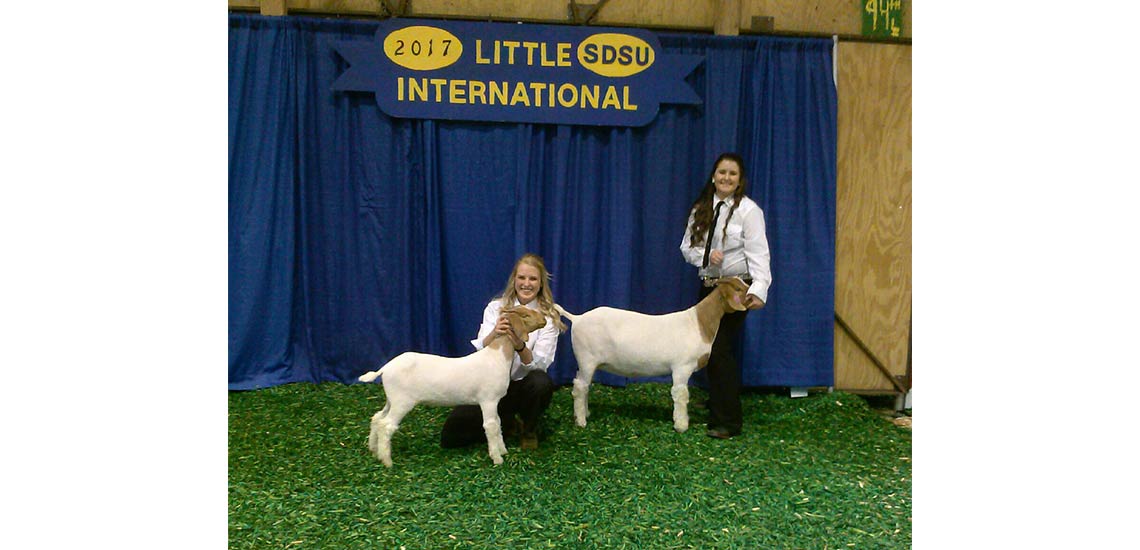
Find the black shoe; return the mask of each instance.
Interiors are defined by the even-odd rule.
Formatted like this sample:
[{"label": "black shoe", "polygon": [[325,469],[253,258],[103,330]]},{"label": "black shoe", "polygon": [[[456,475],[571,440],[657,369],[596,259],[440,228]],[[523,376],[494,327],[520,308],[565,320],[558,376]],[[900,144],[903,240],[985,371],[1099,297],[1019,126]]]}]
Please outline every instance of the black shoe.
[{"label": "black shoe", "polygon": [[514,417],[511,417],[504,421],[502,428],[502,434],[504,438],[517,436],[521,431],[520,424],[522,423]]},{"label": "black shoe", "polygon": [[739,434],[739,432],[732,432],[724,428],[709,428],[706,434],[710,437],[721,439],[729,439]]},{"label": "black shoe", "polygon": [[529,450],[538,449],[538,440],[536,430],[536,426],[530,425],[520,419],[518,423],[521,432],[520,439],[520,448]]}]

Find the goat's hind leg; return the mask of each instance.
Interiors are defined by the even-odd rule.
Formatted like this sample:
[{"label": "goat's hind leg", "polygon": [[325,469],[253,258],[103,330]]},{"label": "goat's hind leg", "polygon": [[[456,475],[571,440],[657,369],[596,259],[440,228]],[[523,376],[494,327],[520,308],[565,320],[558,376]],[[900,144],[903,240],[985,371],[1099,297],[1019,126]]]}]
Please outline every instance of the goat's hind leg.
[{"label": "goat's hind leg", "polygon": [[369,451],[373,454],[377,454],[377,448],[382,424],[390,409],[390,404],[386,402],[384,407],[373,416],[370,423],[370,431],[367,444]]},{"label": "goat's hind leg", "polygon": [[673,365],[673,385],[671,391],[673,402],[673,411],[674,429],[679,433],[683,433],[689,429],[689,418],[687,408],[689,398],[688,381],[692,373],[691,369],[678,365]]},{"label": "goat's hind leg", "polygon": [[573,386],[572,393],[574,401],[574,412],[576,423],[579,427],[585,427],[589,416],[588,403],[588,394],[593,375],[598,365],[594,364],[584,363],[580,361],[578,372],[573,382]]},{"label": "goat's hind leg", "polygon": [[381,416],[379,420],[379,426],[377,430],[377,437],[375,455],[387,467],[392,467],[391,452],[391,437],[398,430],[400,421],[415,406],[415,402],[394,401],[390,398],[385,408],[388,412],[382,416],[383,411],[376,416]]},{"label": "goat's hind leg", "polygon": [[501,430],[501,423],[498,414],[498,400],[479,403],[483,416],[483,424],[488,444],[488,451],[493,463],[497,465],[503,463],[502,455],[507,453]]}]

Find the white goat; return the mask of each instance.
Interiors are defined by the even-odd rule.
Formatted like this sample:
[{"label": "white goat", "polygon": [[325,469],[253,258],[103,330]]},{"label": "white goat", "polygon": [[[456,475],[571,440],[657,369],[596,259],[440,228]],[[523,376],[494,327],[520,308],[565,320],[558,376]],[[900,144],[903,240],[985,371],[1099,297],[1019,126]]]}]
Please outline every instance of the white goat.
[{"label": "white goat", "polygon": [[578,363],[578,372],[573,382],[574,412],[577,425],[585,427],[588,414],[588,391],[596,368],[626,377],[645,377],[672,374],[673,417],[675,431],[684,433],[689,427],[687,406],[689,398],[687,383],[692,373],[706,365],[721,319],[726,312],[746,310],[742,302],[749,287],[737,277],[718,280],[717,289],[691,308],[663,315],[651,315],[607,307],[596,308],[580,315],[574,315],[555,305],[560,314],[572,321],[571,337],[574,354]]},{"label": "white goat", "polygon": [[[393,359],[377,370],[366,373],[358,378],[361,382],[371,382],[382,374],[386,405],[372,417],[368,448],[388,467],[392,466],[390,441],[402,418],[419,403],[441,406],[478,404],[482,410],[484,427],[488,442],[489,454],[494,464],[501,464],[506,451],[498,415],[498,403],[507,391],[510,380],[510,370],[515,352],[509,338],[501,334],[484,348],[464,357],[450,358],[421,353],[406,352]],[[522,306],[502,309],[516,335],[525,341],[529,333],[546,325],[546,320],[541,312]]]}]

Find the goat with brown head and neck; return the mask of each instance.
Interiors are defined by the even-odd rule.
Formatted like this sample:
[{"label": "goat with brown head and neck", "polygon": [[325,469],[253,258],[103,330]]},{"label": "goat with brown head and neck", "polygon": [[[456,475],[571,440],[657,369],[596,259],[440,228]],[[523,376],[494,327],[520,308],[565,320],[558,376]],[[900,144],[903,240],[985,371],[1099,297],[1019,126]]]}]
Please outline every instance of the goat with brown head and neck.
[{"label": "goat with brown head and neck", "polygon": [[[464,357],[450,358],[421,353],[406,352],[393,359],[377,370],[359,376],[360,382],[371,382],[381,376],[386,397],[385,407],[372,417],[368,448],[388,467],[392,466],[390,441],[402,418],[419,403],[441,406],[479,404],[483,415],[483,426],[487,437],[489,454],[494,464],[501,464],[506,450],[498,414],[498,403],[506,393],[510,380],[510,370],[515,352],[508,335],[499,335],[486,347]],[[503,309],[517,338],[526,341],[529,333],[545,326],[547,319],[541,312],[522,306]]]},{"label": "goat with brown head and neck", "polygon": [[747,310],[744,300],[749,286],[737,278],[726,278],[718,281],[716,289],[697,304],[685,310],[662,315],[651,315],[608,307],[599,307],[579,315],[573,315],[556,305],[558,311],[572,322],[571,340],[575,357],[578,363],[578,372],[573,383],[574,411],[577,425],[585,427],[588,414],[588,391],[594,374],[597,369],[628,377],[672,376],[673,417],[675,430],[682,433],[688,429],[688,381],[693,373],[706,365],[721,319],[725,313]]}]

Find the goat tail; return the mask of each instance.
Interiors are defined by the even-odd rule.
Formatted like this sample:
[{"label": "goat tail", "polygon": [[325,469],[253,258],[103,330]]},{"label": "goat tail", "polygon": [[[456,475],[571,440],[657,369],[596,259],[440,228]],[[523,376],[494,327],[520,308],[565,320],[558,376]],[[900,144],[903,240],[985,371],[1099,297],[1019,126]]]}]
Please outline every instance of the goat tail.
[{"label": "goat tail", "polygon": [[381,376],[384,367],[382,366],[381,368],[374,371],[368,372],[362,375],[358,379],[359,381],[367,383],[372,382],[377,378]]},{"label": "goat tail", "polygon": [[554,308],[558,311],[560,315],[566,318],[572,322],[577,322],[578,315],[571,314],[565,310],[559,305],[555,303]]}]

